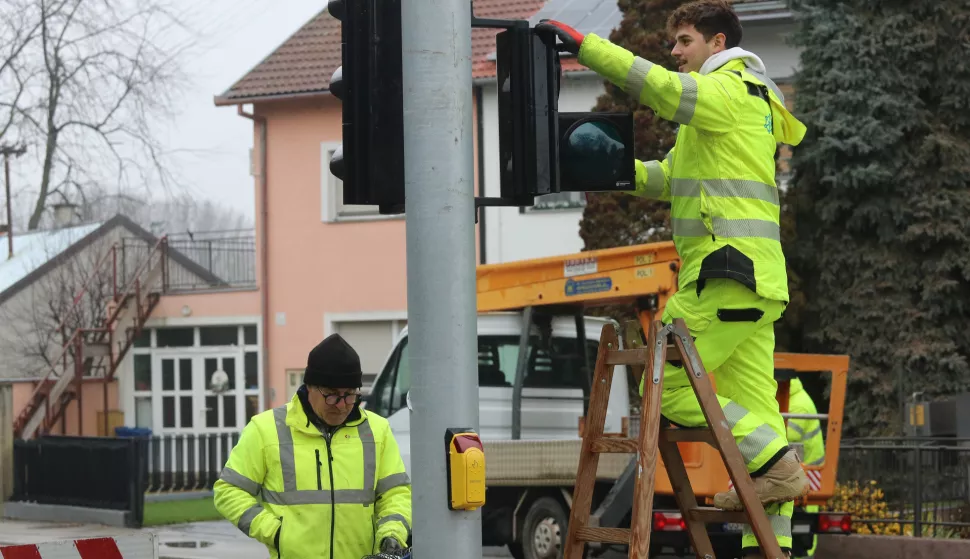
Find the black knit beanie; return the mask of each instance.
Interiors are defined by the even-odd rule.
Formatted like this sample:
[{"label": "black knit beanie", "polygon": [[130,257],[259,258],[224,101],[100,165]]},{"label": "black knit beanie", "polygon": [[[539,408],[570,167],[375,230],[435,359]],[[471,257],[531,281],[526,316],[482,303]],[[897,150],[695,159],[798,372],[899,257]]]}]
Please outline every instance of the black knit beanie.
[{"label": "black knit beanie", "polygon": [[304,384],[329,388],[360,388],[362,384],[362,372],[359,357],[355,350],[338,334],[331,334],[309,352],[307,363],[303,379]]}]

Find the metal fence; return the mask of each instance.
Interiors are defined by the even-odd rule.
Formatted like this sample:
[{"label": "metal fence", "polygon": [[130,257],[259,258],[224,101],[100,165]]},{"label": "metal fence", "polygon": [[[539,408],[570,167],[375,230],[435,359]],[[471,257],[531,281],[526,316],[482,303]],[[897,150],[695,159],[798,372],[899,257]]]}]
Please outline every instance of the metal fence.
[{"label": "metal fence", "polygon": [[853,498],[859,509],[854,511],[854,523],[866,525],[875,533],[912,535],[917,537],[970,538],[970,439],[892,438],[846,439],[840,447],[838,481],[847,494],[842,497],[845,502]]},{"label": "metal fence", "polygon": [[[200,233],[168,235],[165,246],[166,256],[166,291],[191,291],[232,288],[252,288],[257,287],[255,234],[252,230],[236,231],[217,231]],[[122,257],[121,270],[124,278],[147,257],[152,245],[140,238],[124,238],[122,245]]]},{"label": "metal fence", "polygon": [[154,435],[146,440],[145,450],[147,454],[144,463],[147,469],[144,487],[146,493],[166,493],[211,490],[228,459],[229,453],[239,440],[239,433],[214,433],[216,434]]},{"label": "metal fence", "polygon": [[143,463],[139,463],[139,441],[129,439],[64,436],[45,436],[34,439],[14,441],[14,490],[11,501],[126,511],[125,522],[129,527],[140,527],[143,519],[144,494],[137,487],[144,485],[144,480],[138,475],[143,473]]}]

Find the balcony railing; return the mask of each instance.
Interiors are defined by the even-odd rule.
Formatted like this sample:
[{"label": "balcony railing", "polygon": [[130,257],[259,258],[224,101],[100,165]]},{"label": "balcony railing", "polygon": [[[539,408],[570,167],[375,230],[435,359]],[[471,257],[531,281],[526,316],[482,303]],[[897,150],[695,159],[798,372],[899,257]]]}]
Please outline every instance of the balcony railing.
[{"label": "balcony railing", "polygon": [[[255,234],[252,230],[234,230],[197,233],[184,233],[169,235],[165,248],[167,271],[165,281],[165,293],[220,289],[251,289],[257,287]],[[142,260],[150,249],[149,243],[143,238],[125,238],[122,247],[122,273],[126,273],[133,264]]]}]

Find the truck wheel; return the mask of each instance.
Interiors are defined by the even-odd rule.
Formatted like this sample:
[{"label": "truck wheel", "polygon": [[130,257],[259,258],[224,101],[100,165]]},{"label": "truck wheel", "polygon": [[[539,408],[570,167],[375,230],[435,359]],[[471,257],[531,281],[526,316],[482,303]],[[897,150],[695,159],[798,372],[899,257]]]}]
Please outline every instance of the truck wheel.
[{"label": "truck wheel", "polygon": [[567,525],[568,517],[562,504],[556,499],[549,497],[541,497],[532,503],[527,514],[524,519],[521,540],[521,545],[525,559],[561,559],[564,553],[563,544],[567,534]]}]

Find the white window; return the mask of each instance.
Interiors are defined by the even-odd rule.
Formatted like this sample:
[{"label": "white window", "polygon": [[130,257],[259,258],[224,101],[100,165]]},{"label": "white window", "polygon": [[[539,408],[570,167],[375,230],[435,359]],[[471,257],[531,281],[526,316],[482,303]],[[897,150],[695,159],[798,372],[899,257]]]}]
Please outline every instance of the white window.
[{"label": "white window", "polygon": [[524,212],[541,211],[572,209],[580,209],[585,207],[586,203],[584,192],[561,192],[536,197],[534,206],[530,207],[524,208]]},{"label": "white window", "polygon": [[346,221],[363,219],[401,219],[400,215],[382,216],[377,205],[343,204],[343,182],[330,172],[330,162],[340,143],[323,143],[321,147],[321,201],[322,221],[327,222]]},{"label": "white window", "polygon": [[362,392],[367,393],[376,377],[382,369],[388,356],[393,348],[394,341],[406,324],[406,319],[381,319],[340,320],[332,322],[332,326],[328,333],[338,332],[356,351],[360,357],[363,374],[363,381]]},{"label": "white window", "polygon": [[286,369],[287,383],[286,402],[290,401],[296,393],[302,383],[304,373],[305,369]]}]

